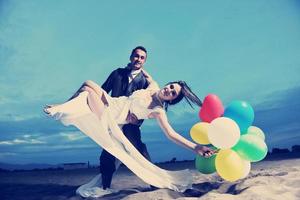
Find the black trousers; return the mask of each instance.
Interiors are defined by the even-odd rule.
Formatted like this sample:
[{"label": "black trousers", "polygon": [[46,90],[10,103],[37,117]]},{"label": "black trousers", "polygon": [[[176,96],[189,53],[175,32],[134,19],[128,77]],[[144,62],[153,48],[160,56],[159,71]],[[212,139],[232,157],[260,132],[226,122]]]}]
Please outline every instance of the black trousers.
[{"label": "black trousers", "polygon": [[[112,178],[113,174],[116,170],[115,163],[115,157],[109,153],[107,151],[103,150],[100,157],[100,171],[102,175],[102,179],[103,189],[109,188],[111,185]],[[125,124],[122,129],[124,134],[127,138],[133,145],[144,157],[150,161],[150,157],[145,144],[141,141],[141,134],[139,126],[130,124]]]}]

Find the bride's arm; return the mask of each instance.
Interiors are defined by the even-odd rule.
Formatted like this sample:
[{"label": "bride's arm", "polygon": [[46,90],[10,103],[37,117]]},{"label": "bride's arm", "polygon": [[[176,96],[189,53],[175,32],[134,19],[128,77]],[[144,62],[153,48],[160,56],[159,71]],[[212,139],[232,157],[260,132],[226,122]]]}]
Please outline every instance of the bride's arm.
[{"label": "bride's arm", "polygon": [[202,156],[208,157],[214,154],[216,152],[215,151],[205,146],[200,145],[190,141],[185,138],[179,134],[173,129],[169,123],[165,112],[163,111],[159,112],[155,112],[150,114],[150,117],[156,118],[159,125],[168,138],[177,144],[186,148]]}]

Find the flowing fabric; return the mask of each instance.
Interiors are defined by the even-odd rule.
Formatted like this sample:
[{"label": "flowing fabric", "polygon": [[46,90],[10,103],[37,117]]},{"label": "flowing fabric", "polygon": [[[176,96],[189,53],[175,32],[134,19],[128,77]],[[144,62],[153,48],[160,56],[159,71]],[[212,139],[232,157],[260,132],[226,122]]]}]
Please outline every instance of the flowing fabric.
[{"label": "flowing fabric", "polygon": [[[170,171],[162,169],[150,162],[140,154],[137,150],[124,135],[118,123],[116,117],[121,115],[116,115],[116,111],[114,107],[114,102],[111,102],[111,97],[109,98],[109,106],[106,107],[102,116],[100,119],[91,111],[87,103],[87,99],[88,93],[83,91],[80,95],[70,101],[55,107],[51,108],[50,112],[56,119],[61,121],[65,126],[73,125],[93,140],[100,146],[118,159],[130,169],[134,173],[145,182],[159,188],[168,188],[173,190],[182,192],[191,187],[192,175],[188,169],[179,171]],[[108,191],[101,189],[101,178],[98,174],[93,180],[77,189],[77,193],[84,197],[98,197],[108,193]],[[134,98],[123,98],[123,105],[130,105],[125,101],[132,101]]]}]

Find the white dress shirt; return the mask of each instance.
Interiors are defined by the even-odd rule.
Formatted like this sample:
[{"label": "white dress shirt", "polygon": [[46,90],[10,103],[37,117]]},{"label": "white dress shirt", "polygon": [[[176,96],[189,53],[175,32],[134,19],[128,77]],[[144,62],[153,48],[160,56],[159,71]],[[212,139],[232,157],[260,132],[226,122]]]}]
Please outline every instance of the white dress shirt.
[{"label": "white dress shirt", "polygon": [[132,70],[130,74],[129,75],[129,83],[131,83],[131,82],[141,71],[141,69],[137,69],[139,70]]}]

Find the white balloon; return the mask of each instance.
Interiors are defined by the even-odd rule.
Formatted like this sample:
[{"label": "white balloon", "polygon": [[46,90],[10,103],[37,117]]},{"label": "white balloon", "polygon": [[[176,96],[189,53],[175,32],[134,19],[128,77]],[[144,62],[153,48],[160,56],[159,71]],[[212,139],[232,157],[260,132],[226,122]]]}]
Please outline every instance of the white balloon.
[{"label": "white balloon", "polygon": [[238,141],[240,137],[240,130],[238,126],[235,121],[229,118],[225,117],[221,117],[214,119],[210,124],[208,130],[208,138],[212,145],[213,145],[218,148],[223,149],[227,149],[233,147]]},{"label": "white balloon", "polygon": [[252,134],[257,136],[259,137],[263,140],[265,140],[265,135],[263,131],[259,128],[255,126],[250,126],[247,131],[248,134]]},{"label": "white balloon", "polygon": [[251,162],[247,160],[242,159],[244,164],[244,170],[243,174],[240,179],[242,179],[246,177],[247,177],[250,172],[251,168]]}]

